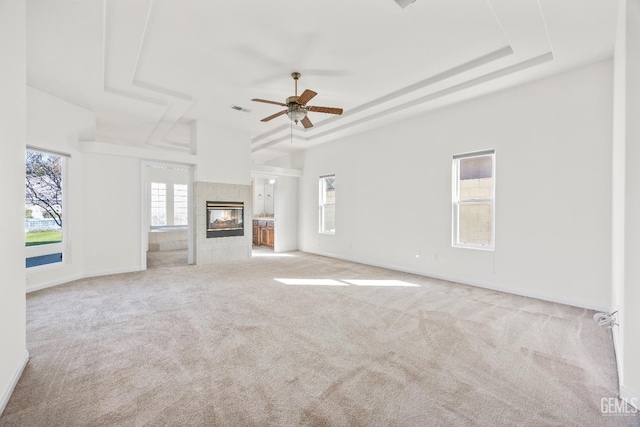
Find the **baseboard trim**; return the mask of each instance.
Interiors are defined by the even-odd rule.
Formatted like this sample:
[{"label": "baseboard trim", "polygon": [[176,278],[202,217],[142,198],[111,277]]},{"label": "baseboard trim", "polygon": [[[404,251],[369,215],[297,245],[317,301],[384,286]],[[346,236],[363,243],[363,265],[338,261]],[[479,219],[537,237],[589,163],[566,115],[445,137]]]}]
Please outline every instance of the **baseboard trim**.
[{"label": "baseboard trim", "polygon": [[81,278],[89,278],[103,276],[119,274],[123,274],[143,271],[138,265],[137,267],[132,267],[119,269],[109,270],[105,270],[86,274]]},{"label": "baseboard trim", "polygon": [[[611,329],[612,333],[612,337],[614,354],[616,365],[616,369],[618,380],[619,387],[621,390],[622,375],[621,368],[622,366],[621,361],[621,357],[619,344],[619,340],[620,328],[618,324]],[[614,308],[613,311],[617,311]]]},{"label": "baseboard trim", "polygon": [[77,274],[68,277],[45,283],[37,284],[33,286],[28,286],[26,289],[26,293],[28,293],[52,287],[71,282],[77,280],[84,278],[82,275]]},{"label": "baseboard trim", "polygon": [[28,362],[29,358],[29,353],[25,348],[23,358],[21,362],[17,368],[8,386],[3,393],[0,402],[0,415],[2,415],[17,384]]},{"label": "baseboard trim", "polygon": [[621,384],[620,389],[620,398],[626,401],[629,405],[633,406],[636,410],[640,410],[639,406],[640,398],[640,394]]},{"label": "baseboard trim", "polygon": [[561,304],[603,312],[610,312],[610,307],[604,305],[596,304],[590,301],[571,298],[560,297],[539,292],[508,288],[491,283],[452,276],[435,274],[427,272],[409,269],[402,267],[351,257],[340,256],[332,253],[310,251],[301,249],[301,251],[317,255],[378,267],[431,278],[497,291]]},{"label": "baseboard trim", "polygon": [[94,272],[87,274],[80,275],[80,274],[73,275],[68,277],[49,282],[26,287],[26,293],[28,293],[64,284],[77,280],[88,278],[111,275],[118,274],[122,274],[143,271],[138,267],[132,267],[123,269],[107,270],[99,272]]}]

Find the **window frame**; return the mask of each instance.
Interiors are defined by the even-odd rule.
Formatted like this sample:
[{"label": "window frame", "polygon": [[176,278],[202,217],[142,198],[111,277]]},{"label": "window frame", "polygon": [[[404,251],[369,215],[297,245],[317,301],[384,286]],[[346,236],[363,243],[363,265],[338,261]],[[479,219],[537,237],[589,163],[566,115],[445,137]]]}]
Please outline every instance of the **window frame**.
[{"label": "window frame", "polygon": [[[457,154],[453,156],[452,173],[452,247],[490,251],[495,251],[495,237],[496,177],[496,149],[488,149],[479,151]],[[465,159],[476,158],[481,157],[491,157],[492,196],[489,198],[468,198],[462,199],[459,197],[460,191],[460,161]],[[490,203],[491,218],[490,231],[490,240],[488,245],[477,244],[473,243],[463,243],[459,241],[460,224],[459,221],[460,218],[459,211],[461,205],[469,204]]]},{"label": "window frame", "polygon": [[[25,241],[25,270],[29,272],[44,269],[59,267],[70,263],[70,251],[67,249],[70,247],[69,236],[69,229],[68,188],[68,162],[71,157],[71,154],[49,150],[44,148],[27,145],[25,148],[25,156],[28,151],[34,151],[61,158],[62,176],[61,177],[62,207],[63,220],[62,223],[62,241],[60,242],[36,245],[32,246],[27,246]],[[26,259],[57,254],[61,254],[61,260],[59,261],[41,264],[28,267],[26,265]]]},{"label": "window frame", "polygon": [[[168,220],[169,216],[168,211],[168,187],[167,183],[163,182],[151,182],[149,185],[149,206],[150,210],[149,215],[149,223],[151,228],[164,227],[168,227]],[[164,224],[153,224],[154,210],[154,184],[156,184],[164,186]]]},{"label": "window frame", "polygon": [[[335,207],[336,205],[335,192],[333,203],[326,203],[326,193],[327,191],[325,187],[325,178],[333,177],[334,181],[334,192],[335,188],[336,174],[325,174],[320,176],[318,180],[319,186],[319,227],[318,229],[320,234],[335,235],[336,229]],[[334,226],[333,230],[325,230],[325,223],[324,219],[325,215],[325,206],[334,206]]]},{"label": "window frame", "polygon": [[[189,222],[189,216],[188,201],[189,197],[188,184],[183,184],[173,183],[173,193],[172,198],[173,210],[172,214],[173,220],[171,225],[178,227],[187,226]],[[176,215],[180,216],[183,212],[180,211],[184,209],[184,216],[185,214],[184,223],[177,224],[176,220]],[[184,187],[185,197],[183,201],[181,197],[176,197],[176,196],[182,188],[178,187]],[[177,222],[183,222],[179,217]],[[178,201],[180,203],[175,203]]]}]

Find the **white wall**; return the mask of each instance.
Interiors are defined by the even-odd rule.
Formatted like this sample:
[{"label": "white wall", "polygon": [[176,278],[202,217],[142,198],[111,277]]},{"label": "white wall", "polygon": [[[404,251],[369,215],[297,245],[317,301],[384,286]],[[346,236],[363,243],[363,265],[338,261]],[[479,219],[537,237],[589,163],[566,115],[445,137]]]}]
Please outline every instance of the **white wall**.
[{"label": "white wall", "polygon": [[26,127],[26,98],[25,3],[20,0],[9,0],[0,2],[0,58],[2,58],[2,77],[0,81],[0,143],[2,150],[0,165],[4,179],[3,192],[3,206],[0,224],[0,268],[2,272],[0,283],[0,414],[2,413],[27,360],[25,320],[25,300],[24,285],[25,281],[24,236],[24,170]]},{"label": "white wall", "polygon": [[616,49],[616,102],[615,106],[616,128],[614,147],[615,153],[622,153],[614,157],[614,185],[613,189],[614,237],[615,250],[613,254],[614,271],[613,282],[614,309],[620,309],[620,334],[618,342],[621,395],[637,407],[640,400],[640,285],[640,265],[638,261],[640,254],[640,171],[637,166],[640,161],[640,90],[640,2],[633,0],[623,0],[620,4],[620,16]]},{"label": "white wall", "polygon": [[82,277],[84,268],[84,242],[83,237],[85,230],[84,199],[82,195],[84,191],[84,163],[83,154],[79,148],[79,140],[91,134],[95,126],[95,115],[91,112],[33,88],[27,86],[27,144],[38,147],[62,152],[72,155],[67,161],[67,172],[65,186],[66,203],[63,208],[67,234],[62,238],[65,245],[64,263],[60,264],[42,266],[28,269],[26,276],[26,288],[30,290],[64,282]]},{"label": "white wall", "polygon": [[95,128],[95,117],[93,113],[36,89],[27,87],[27,141],[31,145],[67,153],[71,155],[67,163],[67,172],[65,216],[69,234],[64,238],[67,249],[63,264],[38,267],[27,270],[26,290],[30,291],[84,277],[97,275],[139,270],[141,266],[140,255],[141,226],[140,159],[133,157],[123,157],[104,154],[84,152],[81,140],[90,138]]},{"label": "white wall", "polygon": [[[626,55],[625,48],[626,28],[626,1],[622,0],[618,3],[619,8],[614,59],[614,94],[613,117],[612,168],[612,195],[611,199],[612,209],[612,275],[611,279],[612,287],[612,304],[608,312],[618,312],[621,319],[625,313],[622,305],[624,298],[625,242],[625,191],[626,161],[625,157],[626,139]],[[612,329],[618,367],[620,384],[623,380],[623,359],[621,350],[624,346],[622,339],[624,324],[619,322],[619,326]]]},{"label": "white wall", "polygon": [[205,182],[250,185],[251,181],[251,171],[250,133],[225,127],[212,123],[197,121],[197,156],[198,160],[195,181]]},{"label": "white wall", "polygon": [[274,185],[270,184],[268,180],[265,180],[264,189],[264,208],[263,213],[269,215],[274,215],[274,202],[275,196],[274,189]]},{"label": "white wall", "polygon": [[627,241],[626,256],[628,269],[626,275],[624,297],[624,311],[625,315],[623,321],[626,326],[625,332],[624,367],[625,372],[624,385],[628,393],[637,399],[636,404],[640,401],[640,266],[638,262],[640,258],[640,194],[640,170],[637,166],[640,162],[640,5],[639,1],[627,1],[627,45],[626,49],[627,59],[626,65],[627,85],[627,129],[626,133],[627,145],[627,185],[626,189],[627,199]]},{"label": "white wall", "polygon": [[253,181],[253,216],[256,217],[264,211],[264,180],[256,177]]},{"label": "white wall", "polygon": [[64,238],[67,249],[63,264],[38,267],[27,270],[26,289],[30,291],[88,276],[140,270],[140,239],[141,231],[140,160],[135,158],[83,152],[80,140],[90,136],[95,127],[95,117],[93,113],[30,87],[27,90],[27,140],[29,144],[43,148],[64,152],[72,156],[67,162],[67,171],[65,216],[69,233]]},{"label": "white wall", "polygon": [[178,184],[182,184],[187,185],[189,182],[189,174],[187,170],[173,169],[169,168],[153,167],[149,167],[149,170],[147,171],[149,183],[154,182],[161,182],[166,183],[169,185]]},{"label": "white wall", "polygon": [[274,202],[275,196],[274,189],[274,185],[269,183],[269,179],[261,178],[255,178],[253,183],[254,193],[254,203],[253,212],[254,216],[266,214],[270,215],[274,215]]},{"label": "white wall", "polygon": [[[303,250],[470,283],[587,307],[608,308],[610,303],[611,245],[611,213],[610,206],[612,118],[612,61],[606,60],[579,69],[439,110],[401,123],[318,147],[307,152],[300,192],[300,245]],[[496,148],[496,252],[451,248],[451,167],[453,154]],[[336,235],[318,234],[318,176],[329,173],[336,173]]]},{"label": "white wall", "polygon": [[274,233],[274,252],[284,252],[293,251],[298,249],[298,194],[299,196],[298,183],[299,179],[294,177],[277,177],[275,185],[275,207],[274,212],[275,216]]},{"label": "white wall", "polygon": [[141,266],[141,199],[141,164],[140,159],[85,153],[84,158],[84,190],[83,197],[84,205],[85,231],[83,235],[85,251],[84,270],[85,276],[90,276],[140,270]]}]

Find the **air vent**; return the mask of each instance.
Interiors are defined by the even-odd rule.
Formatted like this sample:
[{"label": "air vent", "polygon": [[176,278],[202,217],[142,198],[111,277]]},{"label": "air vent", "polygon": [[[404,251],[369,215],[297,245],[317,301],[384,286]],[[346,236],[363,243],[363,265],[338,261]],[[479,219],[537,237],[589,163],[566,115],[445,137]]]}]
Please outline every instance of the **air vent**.
[{"label": "air vent", "polygon": [[251,112],[251,110],[235,105],[232,105],[231,108],[235,110],[247,113]]}]

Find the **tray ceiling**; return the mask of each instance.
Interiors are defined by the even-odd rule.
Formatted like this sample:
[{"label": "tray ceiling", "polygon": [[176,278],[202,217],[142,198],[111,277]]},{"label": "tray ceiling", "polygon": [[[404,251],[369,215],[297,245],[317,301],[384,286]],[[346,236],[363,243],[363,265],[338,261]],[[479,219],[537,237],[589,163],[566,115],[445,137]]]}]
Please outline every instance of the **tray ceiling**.
[{"label": "tray ceiling", "polygon": [[[193,122],[207,121],[246,130],[255,163],[262,163],[289,153],[397,121],[438,107],[613,56],[617,2],[570,0],[418,0],[402,10],[393,0],[247,0],[240,2],[193,0],[115,0],[93,1],[59,0],[27,1],[27,64],[29,85],[90,110],[96,113],[95,141],[149,147],[184,152],[189,150]],[[315,127],[292,126],[285,115],[264,124],[259,120],[278,111],[278,106],[250,102],[251,97],[283,101],[293,94],[292,71],[300,71],[299,92],[307,88],[319,92],[312,104],[343,107],[343,116],[309,113]]]}]

